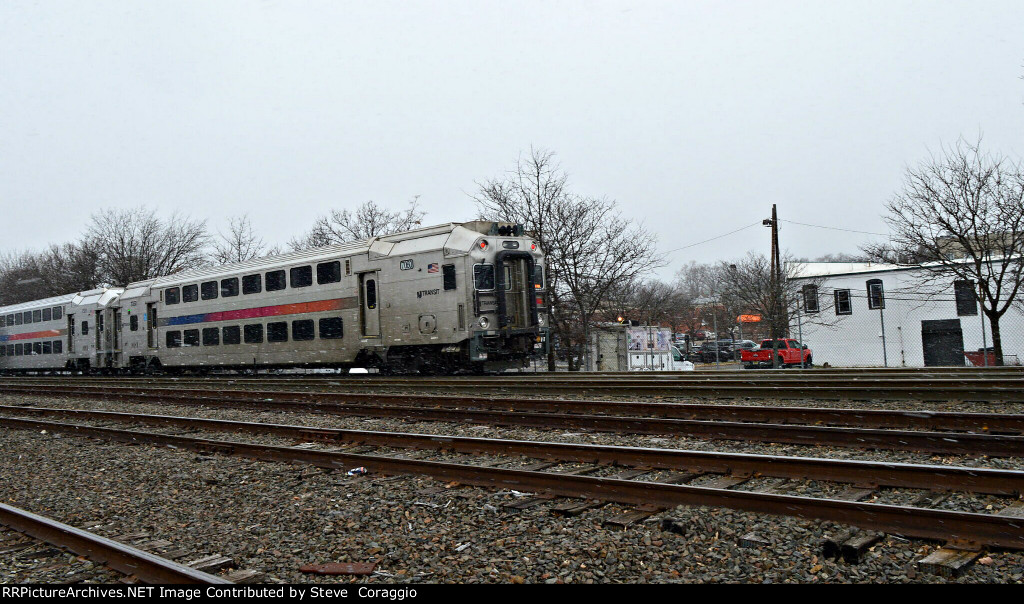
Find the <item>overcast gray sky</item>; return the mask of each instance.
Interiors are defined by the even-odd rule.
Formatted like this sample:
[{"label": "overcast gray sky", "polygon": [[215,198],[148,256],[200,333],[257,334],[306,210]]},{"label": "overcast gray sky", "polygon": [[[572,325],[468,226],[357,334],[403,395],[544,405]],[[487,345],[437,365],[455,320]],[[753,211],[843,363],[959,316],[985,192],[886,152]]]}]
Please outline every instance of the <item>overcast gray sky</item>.
[{"label": "overcast gray sky", "polygon": [[[177,208],[223,230],[229,216],[247,213],[267,240],[284,242],[330,208],[353,206],[369,199],[397,207],[419,194],[429,224],[473,219],[475,181],[502,174],[530,144],[555,151],[578,193],[611,197],[658,235],[660,248],[669,251],[761,221],[777,202],[782,219],[861,231],[884,232],[882,205],[898,186],[905,167],[963,134],[974,139],[982,131],[987,147],[1018,156],[1024,147],[1024,2],[1016,1],[824,2],[480,2],[260,2],[4,1],[0,6],[0,199],[4,225],[1,249],[26,249],[75,238],[93,210],[114,205]],[[855,250],[869,235],[783,224],[782,246],[802,257]],[[768,230],[760,226],[671,254],[665,277],[687,260],[710,261],[768,247]]]}]

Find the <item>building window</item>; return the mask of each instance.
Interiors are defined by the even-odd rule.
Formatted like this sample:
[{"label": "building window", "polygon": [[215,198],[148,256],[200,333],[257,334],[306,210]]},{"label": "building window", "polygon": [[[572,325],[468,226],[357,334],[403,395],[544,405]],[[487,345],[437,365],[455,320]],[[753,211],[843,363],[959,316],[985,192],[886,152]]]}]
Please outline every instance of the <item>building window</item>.
[{"label": "building window", "polygon": [[312,266],[302,266],[300,267],[295,267],[290,269],[290,287],[297,288],[307,287],[312,285]]},{"label": "building window", "polygon": [[215,281],[210,281],[201,283],[201,298],[204,300],[216,299],[218,296],[218,283]]},{"label": "building window", "polygon": [[238,345],[241,341],[241,330],[239,326],[235,325],[236,326],[227,326],[223,327],[223,345]]},{"label": "building window", "polygon": [[805,285],[802,289],[804,304],[804,312],[811,314],[819,312],[818,289],[816,285]]},{"label": "building window", "polygon": [[314,324],[313,320],[296,320],[292,322],[292,341],[309,341],[315,338]]},{"label": "building window", "polygon": [[232,278],[222,279],[220,282],[220,293],[221,297],[229,297],[238,296],[239,292],[239,282],[238,278],[234,277]]},{"label": "building window", "polygon": [[283,321],[281,322],[273,322],[267,324],[267,342],[288,342],[288,323]]},{"label": "building window", "polygon": [[165,336],[166,348],[176,348],[182,346],[182,336],[180,331],[168,331]]},{"label": "building window", "polygon": [[838,289],[834,291],[835,305],[835,309],[836,315],[852,315],[852,307],[850,294],[850,290],[846,289]]},{"label": "building window", "polygon": [[457,285],[456,280],[456,270],[454,265],[442,265],[443,281],[443,289],[446,291],[451,290],[455,290]]},{"label": "building window", "polygon": [[248,344],[258,344],[263,342],[263,324],[249,324],[244,326],[243,330],[244,336],[244,342]]},{"label": "building window", "polygon": [[266,273],[265,280],[266,291],[276,291],[286,289],[285,270],[277,270]]},{"label": "building window", "polygon": [[332,261],[334,262],[329,262],[317,264],[317,284],[326,284],[340,282],[341,278],[341,270],[340,261]]},{"label": "building window", "polygon": [[957,316],[973,316],[978,314],[976,290],[973,281],[969,280],[956,280],[954,283],[954,290]]},{"label": "building window", "polygon": [[884,294],[882,281],[879,279],[871,279],[866,282],[867,290],[868,308],[872,310],[877,309],[884,309],[885,305],[884,300]]},{"label": "building window", "polygon": [[260,274],[255,274],[251,275],[242,276],[242,293],[246,295],[250,294],[259,293],[262,291],[262,279]]},{"label": "building window", "polygon": [[180,303],[180,289],[177,287],[166,289],[164,293],[164,301],[166,305],[172,305]]},{"label": "building window", "polygon": [[474,266],[474,273],[475,289],[482,291],[489,291],[494,289],[495,285],[494,270],[494,266],[490,264],[478,264]]},{"label": "building window", "polygon": [[339,317],[333,318],[325,318],[319,319],[319,331],[321,339],[339,339],[343,337],[343,319]]},{"label": "building window", "polygon": [[198,300],[198,285],[193,284],[193,285],[182,286],[182,295],[184,303],[194,302]]}]

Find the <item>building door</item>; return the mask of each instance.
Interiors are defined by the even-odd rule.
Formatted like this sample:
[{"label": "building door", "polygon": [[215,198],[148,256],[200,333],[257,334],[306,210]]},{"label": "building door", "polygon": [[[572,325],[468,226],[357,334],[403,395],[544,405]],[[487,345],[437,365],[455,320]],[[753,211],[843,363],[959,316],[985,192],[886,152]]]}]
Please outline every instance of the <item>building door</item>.
[{"label": "building door", "polygon": [[924,362],[924,366],[964,366],[965,364],[962,328],[959,319],[949,320],[922,320],[922,339]]},{"label": "building door", "polygon": [[363,337],[380,337],[379,298],[378,277],[376,272],[360,273],[360,285],[362,332]]}]

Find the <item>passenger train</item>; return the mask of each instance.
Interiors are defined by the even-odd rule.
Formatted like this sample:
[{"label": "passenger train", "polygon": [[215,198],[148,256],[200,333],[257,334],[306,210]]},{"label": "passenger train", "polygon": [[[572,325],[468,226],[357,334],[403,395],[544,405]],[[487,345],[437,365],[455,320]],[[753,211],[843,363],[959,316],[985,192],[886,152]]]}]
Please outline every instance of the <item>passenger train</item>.
[{"label": "passenger train", "polygon": [[173,274],[116,287],[105,287],[0,308],[0,371],[7,373],[62,371],[115,373],[196,372],[274,368],[376,368],[384,372],[484,372],[525,365],[534,355],[545,353],[548,340],[543,252],[521,225],[478,221],[446,224],[360,241]]}]

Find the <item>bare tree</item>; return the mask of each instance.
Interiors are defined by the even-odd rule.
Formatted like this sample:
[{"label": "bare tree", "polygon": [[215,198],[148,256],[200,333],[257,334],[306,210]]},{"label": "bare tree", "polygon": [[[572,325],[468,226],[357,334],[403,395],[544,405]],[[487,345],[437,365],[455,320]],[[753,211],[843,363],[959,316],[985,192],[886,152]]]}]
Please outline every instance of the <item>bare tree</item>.
[{"label": "bare tree", "polygon": [[1018,297],[1024,276],[1024,170],[1020,162],[982,151],[979,143],[968,143],[961,138],[956,144],[907,171],[903,188],[887,204],[888,215],[885,219],[894,233],[890,243],[864,249],[873,259],[900,264],[920,264],[923,285],[940,282],[946,285],[955,280],[971,281],[979,292],[979,303],[989,321],[997,365],[1003,365],[1000,319]]},{"label": "bare tree", "polygon": [[415,196],[405,209],[392,211],[370,200],[359,206],[354,210],[332,210],[328,215],[317,218],[311,230],[300,237],[291,240],[288,245],[295,250],[307,249],[346,242],[355,241],[411,230],[420,225],[425,214],[418,206],[419,196]]},{"label": "bare tree", "polygon": [[268,249],[263,239],[255,232],[247,215],[230,218],[228,234],[218,232],[218,237],[213,246],[213,259],[216,263],[225,264],[249,260],[273,253],[275,249]]},{"label": "bare tree", "polygon": [[93,215],[85,235],[85,241],[99,252],[99,273],[103,281],[114,284],[123,284],[198,267],[207,262],[206,249],[208,238],[204,221],[193,220],[174,213],[166,219],[158,217],[154,211],[143,208],[132,209],[107,209]]},{"label": "bare tree", "polygon": [[[521,157],[505,177],[479,183],[479,192],[474,196],[482,219],[523,224],[546,253],[549,321],[560,341],[569,351],[570,369],[579,368],[576,360],[582,353],[589,324],[616,285],[634,280],[661,265],[655,250],[656,238],[640,225],[621,216],[614,201],[583,197],[569,193],[567,186],[567,176],[554,159],[554,153],[532,147],[529,156]],[[554,370],[554,354],[549,354],[549,370]]]}]

